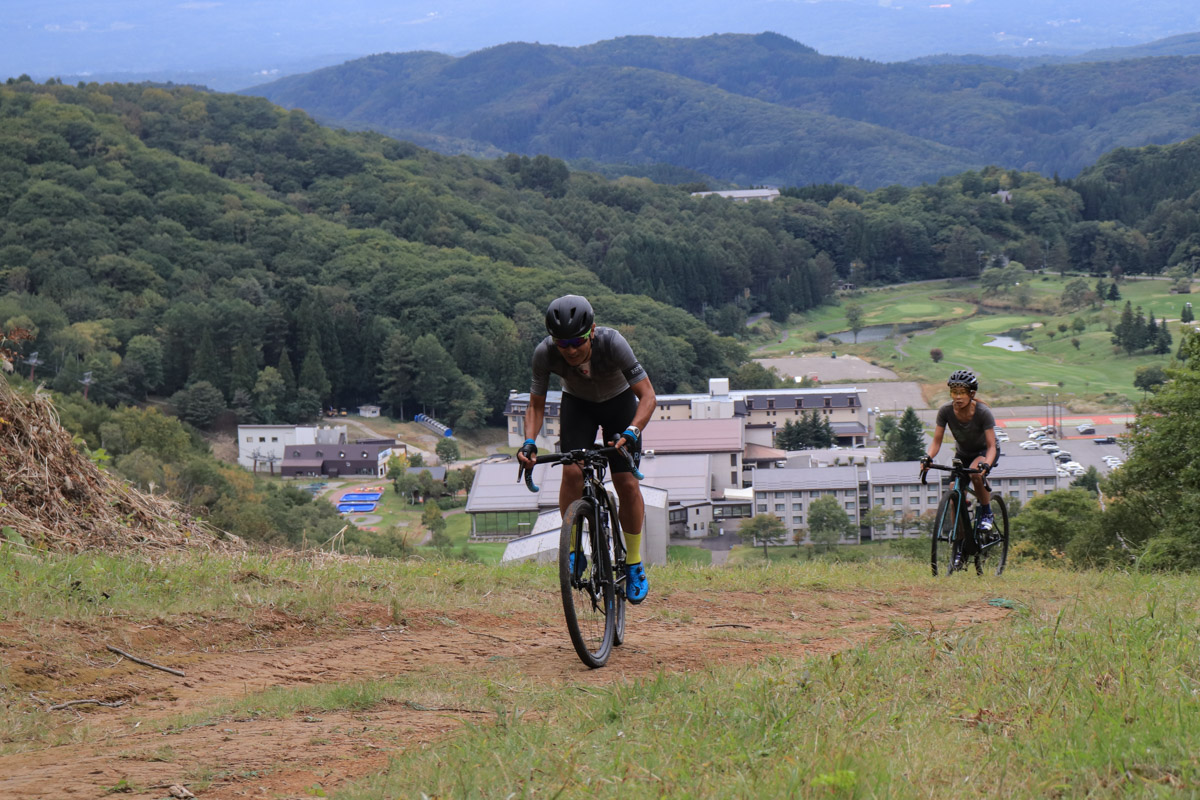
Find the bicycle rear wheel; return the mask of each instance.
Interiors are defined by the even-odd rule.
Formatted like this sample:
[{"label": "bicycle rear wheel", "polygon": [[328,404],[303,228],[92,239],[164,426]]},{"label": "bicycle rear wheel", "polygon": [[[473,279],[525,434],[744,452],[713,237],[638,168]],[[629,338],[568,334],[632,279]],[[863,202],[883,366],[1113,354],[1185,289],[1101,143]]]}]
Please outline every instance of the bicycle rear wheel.
[{"label": "bicycle rear wheel", "polygon": [[962,534],[965,528],[963,520],[964,515],[960,507],[962,500],[960,494],[949,490],[942,498],[937,509],[931,544],[931,570],[934,577],[939,576],[939,557],[941,562],[941,574],[949,575],[954,571],[953,566],[956,557],[962,546]]},{"label": "bicycle rear wheel", "polygon": [[995,521],[993,529],[988,535],[980,535],[980,550],[975,557],[976,575],[982,575],[987,571],[994,571],[994,575],[1001,575],[1006,565],[1009,543],[1008,514],[1003,498],[993,493],[991,503]]},{"label": "bicycle rear wheel", "polygon": [[[559,557],[560,583],[565,616],[572,643],[580,659],[591,668],[603,667],[612,649],[615,636],[614,587],[610,547],[601,544],[602,536],[597,523],[597,510],[590,499],[581,498],[570,505],[564,518],[560,536]],[[577,565],[573,575],[569,555],[575,551]]]}]

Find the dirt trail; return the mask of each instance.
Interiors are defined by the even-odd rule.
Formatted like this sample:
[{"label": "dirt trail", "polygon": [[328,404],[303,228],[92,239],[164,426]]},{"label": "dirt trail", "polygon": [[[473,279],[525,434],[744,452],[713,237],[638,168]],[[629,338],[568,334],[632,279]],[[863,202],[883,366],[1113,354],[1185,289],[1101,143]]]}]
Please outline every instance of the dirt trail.
[{"label": "dirt trail", "polygon": [[[189,726],[178,724],[184,714],[211,713],[222,704],[268,688],[343,683],[407,675],[467,673],[474,678],[517,671],[540,681],[597,685],[628,681],[660,671],[681,672],[760,660],[769,655],[805,656],[832,653],[871,639],[898,622],[920,630],[992,622],[1009,613],[982,602],[952,609],[941,596],[916,587],[905,595],[822,591],[725,592],[721,593],[674,592],[629,610],[629,636],[602,670],[587,670],[573,653],[550,591],[533,598],[533,613],[503,617],[484,610],[407,612],[401,625],[390,624],[387,607],[357,606],[343,611],[360,628],[331,636],[277,614],[250,627],[220,620],[121,629],[78,625],[54,631],[57,652],[40,651],[16,623],[0,623],[0,656],[15,677],[42,678],[40,698],[52,702],[88,698],[126,702],[120,707],[77,706],[54,714],[84,714],[92,731],[87,740],[0,757],[0,798],[98,798],[111,791],[121,797],[164,798],[171,784],[193,785],[199,798],[311,797],[315,786],[330,794],[347,781],[385,769],[389,755],[435,741],[458,729],[465,719],[487,719],[492,710],[393,702],[364,711],[322,712],[275,719],[231,715]],[[186,672],[183,678],[114,658],[91,671],[69,667],[64,652],[105,653],[103,643],[115,640],[140,657]],[[165,732],[158,725],[170,721],[177,724]]]}]

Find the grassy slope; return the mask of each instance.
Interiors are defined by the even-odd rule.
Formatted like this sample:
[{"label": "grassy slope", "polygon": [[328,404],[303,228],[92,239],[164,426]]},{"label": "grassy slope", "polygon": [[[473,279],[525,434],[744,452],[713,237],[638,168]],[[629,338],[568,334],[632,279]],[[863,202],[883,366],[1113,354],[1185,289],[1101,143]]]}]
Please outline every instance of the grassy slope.
[{"label": "grassy slope", "polygon": [[[1200,581],[1191,576],[1066,572],[1019,562],[1001,579],[931,580],[922,564],[894,560],[852,565],[814,563],[715,569],[684,566],[655,569],[655,592],[700,592],[719,604],[725,592],[769,593],[774,587],[877,596],[921,585],[937,608],[954,609],[991,601],[1014,609],[1000,622],[935,630],[911,625],[899,615],[888,635],[845,652],[675,673],[669,667],[637,680],[599,687],[586,679],[546,685],[537,675],[514,674],[502,684],[467,675],[437,684],[441,705],[494,708],[494,717],[477,717],[444,741],[395,752],[390,769],[338,795],[359,800],[398,796],[725,797],[1190,797],[1200,786],[1200,763],[1193,744],[1200,735]],[[255,556],[174,558],[157,562],[100,555],[24,557],[0,548],[0,616],[35,638],[59,625],[154,624],[280,609],[324,630],[347,624],[339,609],[346,604],[390,604],[393,615],[420,608],[462,608],[483,603],[498,614],[529,615],[527,588],[553,597],[554,575],[550,567],[492,567],[437,561],[308,562]],[[362,686],[328,685],[273,691],[272,713],[300,716],[340,708],[366,708],[414,696],[412,675]],[[10,749],[31,741],[82,740],[93,735],[83,717],[51,731],[10,696],[0,707]],[[214,706],[210,718],[180,721],[196,726],[245,713]],[[0,697],[13,693],[0,664]]]},{"label": "grassy slope", "polygon": [[[1061,294],[1065,281],[1055,275],[1032,280],[1032,306],[1041,304],[1053,311],[990,309],[978,305],[978,291],[964,284],[932,283],[872,290],[858,298],[845,299],[842,305],[824,307],[811,314],[793,318],[783,343],[778,333],[753,354],[758,357],[782,356],[794,352],[824,352],[834,349],[863,357],[896,371],[903,378],[933,385],[941,384],[948,366],[968,366],[980,373],[989,399],[994,403],[1015,404],[1041,401],[1041,392],[1056,391],[1071,407],[1079,410],[1122,407],[1137,399],[1138,392],[1133,386],[1134,370],[1143,365],[1167,363],[1170,356],[1114,354],[1108,324],[1117,322],[1126,299],[1157,317],[1175,320],[1168,326],[1177,345],[1180,337],[1179,313],[1187,297],[1169,294],[1170,283],[1163,281],[1134,281],[1121,285],[1122,299],[1098,309],[1086,308],[1072,313],[1059,313],[1054,302]],[[846,328],[845,305],[857,302],[864,310],[864,325],[895,324],[926,321],[942,324],[931,333],[855,345],[815,341],[816,332],[832,333]],[[1041,325],[1023,339],[1037,350],[1017,353],[983,345],[995,334],[1030,325]],[[1060,323],[1070,324],[1078,316],[1088,324],[1083,333],[1057,331]],[[944,350],[944,363],[935,365],[928,355],[933,347]]]}]

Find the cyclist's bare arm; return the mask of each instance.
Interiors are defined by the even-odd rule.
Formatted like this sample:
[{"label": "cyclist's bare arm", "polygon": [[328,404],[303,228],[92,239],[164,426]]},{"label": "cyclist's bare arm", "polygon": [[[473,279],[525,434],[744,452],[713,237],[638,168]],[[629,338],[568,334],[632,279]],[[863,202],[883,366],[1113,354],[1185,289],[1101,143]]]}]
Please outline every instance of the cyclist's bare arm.
[{"label": "cyclist's bare arm", "polygon": [[934,432],[931,444],[928,450],[928,456],[931,460],[937,456],[943,441],[945,430],[945,426],[937,426]]},{"label": "cyclist's bare arm", "polygon": [[[630,424],[636,426],[639,430],[644,431],[651,418],[656,407],[656,394],[648,377],[631,385],[631,389],[638,400],[637,410]],[[611,444],[616,447],[622,447],[625,443],[623,436],[619,436]]]},{"label": "cyclist's bare arm", "polygon": [[995,464],[998,452],[998,446],[996,441],[994,428],[988,428],[984,431],[987,443],[987,446],[985,459],[990,466]]}]

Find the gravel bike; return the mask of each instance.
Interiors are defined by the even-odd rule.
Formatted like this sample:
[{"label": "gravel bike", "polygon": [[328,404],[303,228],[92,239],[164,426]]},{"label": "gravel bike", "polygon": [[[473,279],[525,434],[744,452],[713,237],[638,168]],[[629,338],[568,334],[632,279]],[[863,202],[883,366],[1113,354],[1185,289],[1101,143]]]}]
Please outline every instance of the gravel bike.
[{"label": "gravel bike", "polygon": [[935,517],[931,550],[931,569],[934,576],[939,575],[939,544],[945,575],[949,575],[958,570],[965,570],[966,559],[973,559],[977,575],[983,575],[985,570],[994,570],[994,575],[1000,575],[1005,568],[1009,546],[1008,514],[1003,498],[997,493],[992,494],[991,503],[994,519],[993,530],[986,532],[979,530],[979,521],[982,513],[977,503],[972,517],[971,507],[971,476],[983,472],[979,469],[965,467],[959,459],[954,459],[949,467],[931,463],[921,470],[921,483],[925,485],[928,469],[950,472],[948,487],[941,499]]},{"label": "gravel bike", "polygon": [[[607,456],[619,453],[634,463],[629,453],[623,448],[603,447],[579,449],[564,453],[552,453],[536,456],[535,464],[575,464],[581,468],[583,475],[583,494],[571,504],[564,515],[560,534],[558,558],[559,576],[564,612],[572,643],[579,657],[590,668],[604,667],[614,645],[620,645],[625,638],[626,595],[625,551],[615,496],[604,488],[603,481],[609,464]],[[539,491],[533,480],[532,471],[519,466],[518,481],[523,476],[529,491]],[[643,477],[634,465],[634,474],[639,480]]]}]

